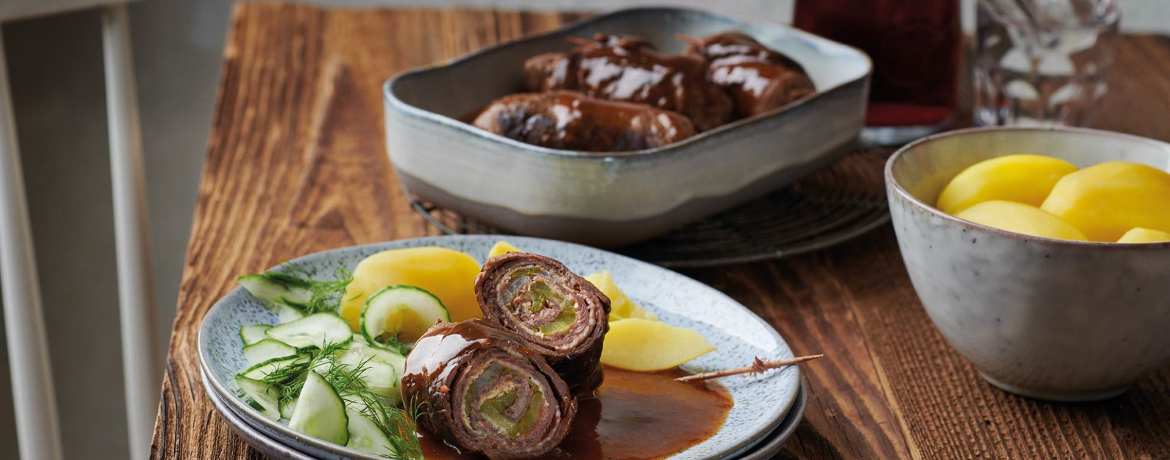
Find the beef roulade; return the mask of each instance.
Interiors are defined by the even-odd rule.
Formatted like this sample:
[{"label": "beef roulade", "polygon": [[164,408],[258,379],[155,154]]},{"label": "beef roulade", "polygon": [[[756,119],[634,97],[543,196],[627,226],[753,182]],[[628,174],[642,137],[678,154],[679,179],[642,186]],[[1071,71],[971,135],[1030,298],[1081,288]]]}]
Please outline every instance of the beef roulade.
[{"label": "beef roulade", "polygon": [[420,409],[419,425],[448,443],[467,451],[482,453],[492,460],[504,460],[536,457],[553,450],[567,434],[577,410],[577,400],[572,397],[566,384],[546,362],[543,356],[531,350],[515,335],[492,327],[478,319],[459,323],[438,323],[419,339],[406,361],[401,390],[404,401]]},{"label": "beef roulade", "polygon": [[722,89],[709,83],[705,78],[706,61],[700,57],[657,54],[648,41],[635,37],[598,34],[592,40],[570,39],[579,45],[568,53],[552,53],[535,56],[525,63],[525,84],[528,91],[537,92],[556,90],[578,91],[588,96],[608,100],[648,104],[661,109],[678,112],[690,118],[699,131],[709,130],[729,122],[732,114],[732,102]]},{"label": "beef roulade", "polygon": [[815,86],[805,71],[798,63],[784,55],[768,48],[751,37],[738,32],[727,32],[698,39],[682,37],[691,43],[684,55],[706,58],[709,62],[707,80],[727,90],[734,103],[736,116],[743,118],[761,114],[784,106],[796,100],[816,92]]},{"label": "beef roulade", "polygon": [[551,148],[597,152],[632,151],[659,147],[693,136],[696,131],[690,120],[679,114],[645,105],[599,100],[569,91],[552,91],[544,93],[525,93],[509,95],[494,101],[475,117],[471,124],[477,127],[522,142]]},{"label": "beef roulade", "polygon": [[604,337],[608,330],[609,299],[590,282],[568,270],[563,264],[550,258],[532,254],[513,252],[494,257],[485,262],[475,282],[475,294],[487,320],[501,328],[515,333],[530,344],[532,348],[545,356],[550,364],[569,386],[575,396],[590,396],[604,379],[600,358]]}]

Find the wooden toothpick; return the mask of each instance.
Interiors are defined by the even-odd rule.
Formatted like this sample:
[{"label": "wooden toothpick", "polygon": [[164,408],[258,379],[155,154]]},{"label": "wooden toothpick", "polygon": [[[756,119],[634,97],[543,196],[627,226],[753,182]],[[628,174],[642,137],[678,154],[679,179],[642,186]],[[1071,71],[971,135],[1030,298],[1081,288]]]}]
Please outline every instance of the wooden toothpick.
[{"label": "wooden toothpick", "polygon": [[699,39],[685,34],[680,33],[676,33],[673,37],[677,40],[682,41],[695,46],[701,46],[703,42]]},{"label": "wooden toothpick", "polygon": [[692,382],[725,377],[733,375],[746,374],[752,375],[761,373],[770,369],[775,369],[821,358],[825,355],[822,354],[804,356],[788,359],[769,361],[762,360],[758,357],[755,357],[753,364],[747,367],[726,370],[715,372],[695,374],[674,379],[679,382]]},{"label": "wooden toothpick", "polygon": [[591,46],[598,44],[595,41],[584,38],[573,36],[566,36],[565,38],[569,43],[580,46]]}]

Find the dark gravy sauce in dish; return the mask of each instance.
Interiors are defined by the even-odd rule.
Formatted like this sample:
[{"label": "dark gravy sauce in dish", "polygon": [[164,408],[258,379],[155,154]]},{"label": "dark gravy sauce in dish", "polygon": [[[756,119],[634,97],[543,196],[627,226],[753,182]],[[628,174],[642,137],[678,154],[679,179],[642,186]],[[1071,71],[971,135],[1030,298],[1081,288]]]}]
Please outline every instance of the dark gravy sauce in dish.
[{"label": "dark gravy sauce in dish", "polygon": [[[712,380],[692,383],[680,383],[673,379],[689,374],[677,369],[651,373],[635,372],[607,367],[604,372],[604,382],[594,399],[580,399],[578,412],[568,435],[555,450],[540,459],[607,460],[661,459],[680,452],[709,438],[719,431],[733,405],[731,394],[724,386]],[[424,456],[427,460],[482,460],[487,457],[476,454],[462,453],[431,435],[419,433]]]}]

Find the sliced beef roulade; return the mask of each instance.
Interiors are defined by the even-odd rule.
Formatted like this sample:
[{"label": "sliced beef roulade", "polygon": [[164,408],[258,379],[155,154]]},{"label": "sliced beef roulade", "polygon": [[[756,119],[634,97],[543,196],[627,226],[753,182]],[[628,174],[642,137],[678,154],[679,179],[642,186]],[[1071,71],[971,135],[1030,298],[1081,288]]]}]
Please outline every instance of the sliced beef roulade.
[{"label": "sliced beef roulade", "polygon": [[604,337],[608,329],[609,299],[588,281],[570,271],[558,261],[538,255],[513,252],[488,259],[475,281],[475,293],[486,320],[516,334],[531,344],[532,348],[545,356],[549,363],[568,384],[574,395],[589,396],[602,382],[603,374],[600,358]]},{"label": "sliced beef roulade", "polygon": [[529,349],[524,342],[513,334],[491,327],[478,319],[459,323],[438,323],[419,339],[406,361],[401,387],[403,400],[420,408],[419,424],[425,429],[460,449],[482,453],[493,460],[519,459],[540,456],[556,448],[568,432],[577,410],[577,400],[572,397],[566,384],[550,367],[542,356]]}]

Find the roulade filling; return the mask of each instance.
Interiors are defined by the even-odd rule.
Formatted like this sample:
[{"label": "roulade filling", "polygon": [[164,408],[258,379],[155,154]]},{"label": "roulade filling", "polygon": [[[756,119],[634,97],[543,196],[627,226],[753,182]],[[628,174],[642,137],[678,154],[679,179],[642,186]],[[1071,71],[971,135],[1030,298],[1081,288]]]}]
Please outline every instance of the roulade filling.
[{"label": "roulade filling", "polygon": [[473,378],[468,379],[463,397],[463,422],[471,432],[515,440],[531,437],[539,437],[551,430],[550,424],[555,423],[556,411],[554,404],[546,399],[547,390],[544,384],[523,370],[512,367],[509,363],[497,360],[486,363]]},{"label": "roulade filling", "polygon": [[569,333],[578,318],[579,301],[569,290],[550,279],[551,275],[539,267],[531,266],[514,271],[501,282],[505,285],[498,290],[498,303],[507,307],[507,314],[525,326],[530,334],[537,337],[554,339]]}]

